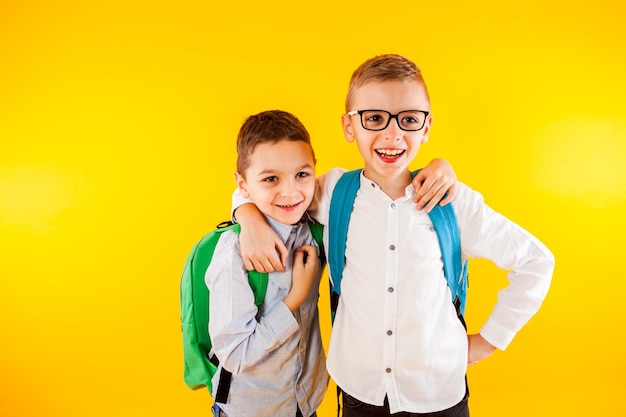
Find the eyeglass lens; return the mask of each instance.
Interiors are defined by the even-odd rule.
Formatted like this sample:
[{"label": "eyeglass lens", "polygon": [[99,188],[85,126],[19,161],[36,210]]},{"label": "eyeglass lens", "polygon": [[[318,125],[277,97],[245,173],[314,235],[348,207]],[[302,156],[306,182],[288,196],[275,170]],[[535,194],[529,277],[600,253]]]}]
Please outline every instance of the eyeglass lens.
[{"label": "eyeglass lens", "polygon": [[366,110],[361,112],[361,120],[363,128],[370,130],[382,130],[386,128],[392,118],[396,118],[399,126],[402,130],[411,131],[416,131],[421,129],[425,122],[426,114],[420,111],[404,111],[397,114],[393,115],[386,111],[382,110]]}]

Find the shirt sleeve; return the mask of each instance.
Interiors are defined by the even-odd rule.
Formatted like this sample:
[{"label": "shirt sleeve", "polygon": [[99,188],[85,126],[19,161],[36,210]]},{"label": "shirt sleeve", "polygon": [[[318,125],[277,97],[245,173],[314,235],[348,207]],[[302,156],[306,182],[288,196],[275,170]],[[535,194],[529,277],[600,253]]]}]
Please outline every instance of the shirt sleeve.
[{"label": "shirt sleeve", "polygon": [[334,168],[319,177],[316,185],[316,189],[313,201],[308,211],[310,215],[323,225],[328,225],[328,222],[332,193],[339,179],[346,170],[342,168]]},{"label": "shirt sleeve", "polygon": [[209,322],[209,332],[213,346],[213,351],[224,368],[230,372],[236,374],[253,365],[266,355],[279,347],[293,334],[299,330],[299,326],[294,316],[283,302],[278,302],[265,311],[263,315],[257,318],[258,310],[254,303],[254,295],[248,281],[248,277],[241,258],[239,249],[238,236],[232,232],[224,232],[220,238],[216,247],[213,259],[205,275],[205,281],[210,291]]},{"label": "shirt sleeve", "polygon": [[243,205],[247,203],[252,203],[252,200],[246,198],[242,196],[240,191],[237,187],[232,195],[231,200],[231,220],[236,223],[235,212],[236,209]]},{"label": "shirt sleeve", "polygon": [[517,333],[538,310],[547,294],[551,282],[554,266],[554,256],[542,242],[518,225],[490,208],[484,203],[482,195],[472,190],[463,184],[459,184],[459,194],[453,202],[457,215],[461,232],[461,244],[464,255],[471,258],[483,258],[491,260],[501,269],[507,270],[508,285],[498,292],[498,300],[490,316],[479,333],[492,345],[502,350],[506,348]]}]

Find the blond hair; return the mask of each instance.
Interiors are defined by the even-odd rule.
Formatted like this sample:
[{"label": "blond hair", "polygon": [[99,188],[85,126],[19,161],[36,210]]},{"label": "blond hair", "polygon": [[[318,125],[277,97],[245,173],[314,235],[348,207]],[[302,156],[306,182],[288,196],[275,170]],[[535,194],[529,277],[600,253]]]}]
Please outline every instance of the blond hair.
[{"label": "blond hair", "polygon": [[384,54],[369,59],[363,63],[353,72],[349,86],[345,104],[347,112],[351,111],[355,92],[358,88],[370,82],[397,81],[415,81],[421,84],[424,88],[427,100],[430,101],[426,85],[420,70],[415,63],[405,57],[395,54]]}]

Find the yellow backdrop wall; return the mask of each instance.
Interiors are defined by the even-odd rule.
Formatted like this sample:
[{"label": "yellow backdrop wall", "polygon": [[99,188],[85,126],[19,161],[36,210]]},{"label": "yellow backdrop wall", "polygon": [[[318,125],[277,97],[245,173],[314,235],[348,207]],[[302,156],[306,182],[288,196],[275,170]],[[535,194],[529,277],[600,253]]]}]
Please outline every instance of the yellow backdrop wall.
[{"label": "yellow backdrop wall", "polygon": [[[351,70],[372,55],[393,52],[408,55],[422,67],[433,101],[434,124],[429,143],[421,148],[416,167],[439,155],[451,161],[461,180],[483,193],[488,204],[529,229],[551,248],[558,259],[553,285],[541,311],[507,349],[469,371],[472,415],[486,416],[622,415],[626,342],[622,300],[626,291],[626,275],[622,261],[626,223],[626,159],[625,6],[616,1],[536,1],[506,4],[499,1],[463,2],[261,2],[146,1],[8,0],[0,5],[0,414],[5,417],[40,416],[208,416],[210,400],[206,392],[192,392],[183,384],[178,299],[179,276],[186,255],[194,241],[228,215],[233,179],[236,131],[246,115],[276,107],[296,113],[310,130],[319,159],[318,173],[336,166],[359,167],[358,151],[343,140],[339,120]],[[469,330],[477,330],[487,316],[506,277],[490,263],[474,261],[468,310]],[[332,388],[318,415],[325,417],[336,415]],[[329,333],[326,291],[322,289],[323,332]]]}]

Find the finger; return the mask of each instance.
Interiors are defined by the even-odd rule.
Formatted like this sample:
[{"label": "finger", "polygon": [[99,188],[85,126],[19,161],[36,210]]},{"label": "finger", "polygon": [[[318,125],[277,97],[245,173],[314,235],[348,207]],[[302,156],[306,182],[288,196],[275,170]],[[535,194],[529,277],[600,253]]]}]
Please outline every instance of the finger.
[{"label": "finger", "polygon": [[446,192],[446,188],[442,187],[436,190],[431,191],[432,194],[426,205],[425,210],[429,213],[440,201],[444,196]]},{"label": "finger", "polygon": [[447,194],[445,197],[440,203],[441,206],[444,206],[448,204],[455,198],[457,193],[457,189],[456,182],[447,190]]},{"label": "finger", "polygon": [[259,262],[264,266],[265,272],[274,272],[275,270],[282,271],[282,266],[278,254],[274,252],[267,255],[259,258]]},{"label": "finger", "polygon": [[258,272],[267,272],[261,261],[257,259],[253,259],[255,260],[252,260],[252,264],[253,268],[249,270],[255,270]]},{"label": "finger", "polygon": [[293,267],[296,268],[296,267],[304,264],[304,249],[303,251],[301,247],[295,251],[294,256]]},{"label": "finger", "polygon": [[289,254],[289,252],[283,242],[280,240],[276,242],[277,257],[273,263],[277,271],[283,271]]},{"label": "finger", "polygon": [[253,262],[248,258],[247,258],[243,260],[244,264],[245,267],[247,271],[251,271],[256,269],[255,268]]},{"label": "finger", "polygon": [[421,185],[420,190],[416,193],[414,197],[414,201],[422,206],[424,206],[433,195],[433,188],[438,188],[434,186],[438,183],[435,179],[431,178],[425,180]]},{"label": "finger", "polygon": [[417,202],[427,193],[429,189],[432,185],[432,181],[427,178],[419,178],[416,176],[412,183],[414,188],[416,192],[414,196],[414,201]]},{"label": "finger", "polygon": [[439,200],[434,198],[439,190],[440,189],[431,187],[428,191],[424,191],[423,196],[418,200],[416,205],[418,209],[427,208],[428,213],[432,208]]},{"label": "finger", "polygon": [[454,198],[449,195],[450,194],[446,194],[444,197],[439,203],[440,206],[444,206],[450,203],[453,199]]},{"label": "finger", "polygon": [[312,265],[316,263],[317,259],[317,251],[315,247],[311,245],[305,245],[300,248],[306,255],[305,258],[307,266],[308,265]]}]

